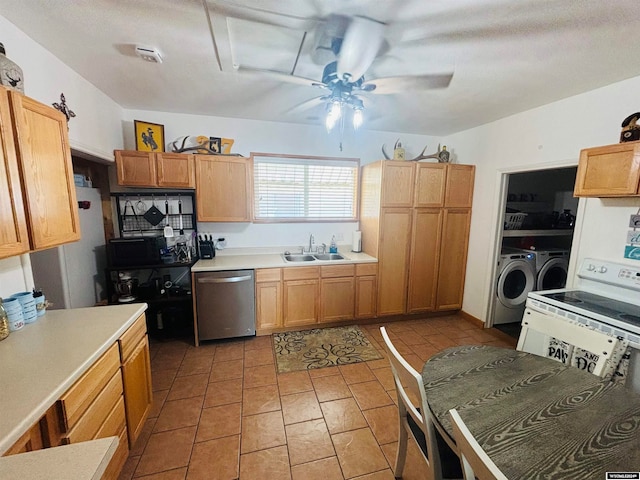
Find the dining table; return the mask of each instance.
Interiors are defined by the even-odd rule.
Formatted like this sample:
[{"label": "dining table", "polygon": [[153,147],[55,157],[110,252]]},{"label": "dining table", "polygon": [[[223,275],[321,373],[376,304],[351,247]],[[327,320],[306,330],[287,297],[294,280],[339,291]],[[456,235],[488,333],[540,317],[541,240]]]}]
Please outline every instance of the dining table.
[{"label": "dining table", "polygon": [[436,420],[438,429],[449,443],[455,445],[448,411],[455,408],[473,436],[501,471],[510,479],[575,479],[638,478],[638,476],[607,476],[607,472],[639,474],[640,468],[640,394],[618,383],[541,356],[511,349],[481,345],[472,345],[448,348],[431,357],[423,366],[422,375],[428,404]]}]

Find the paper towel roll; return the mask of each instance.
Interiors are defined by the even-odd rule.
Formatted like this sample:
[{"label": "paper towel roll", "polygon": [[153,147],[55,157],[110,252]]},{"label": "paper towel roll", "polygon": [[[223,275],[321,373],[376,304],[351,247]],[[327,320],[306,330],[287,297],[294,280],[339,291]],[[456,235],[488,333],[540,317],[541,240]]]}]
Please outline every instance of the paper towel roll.
[{"label": "paper towel roll", "polygon": [[353,233],[352,250],[352,251],[357,253],[362,251],[362,247],[361,242],[362,239],[361,235],[361,231],[356,231]]}]

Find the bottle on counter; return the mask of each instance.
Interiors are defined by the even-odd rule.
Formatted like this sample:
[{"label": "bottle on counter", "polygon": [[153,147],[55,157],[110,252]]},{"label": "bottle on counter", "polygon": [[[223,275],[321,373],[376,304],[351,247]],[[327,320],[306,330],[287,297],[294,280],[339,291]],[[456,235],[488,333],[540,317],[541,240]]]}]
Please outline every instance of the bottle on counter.
[{"label": "bottle on counter", "polygon": [[335,234],[332,238],[329,249],[329,253],[338,253],[337,244],[336,245]]},{"label": "bottle on counter", "polygon": [[3,340],[9,336],[9,329],[8,316],[4,308],[2,298],[0,298],[0,341]]}]

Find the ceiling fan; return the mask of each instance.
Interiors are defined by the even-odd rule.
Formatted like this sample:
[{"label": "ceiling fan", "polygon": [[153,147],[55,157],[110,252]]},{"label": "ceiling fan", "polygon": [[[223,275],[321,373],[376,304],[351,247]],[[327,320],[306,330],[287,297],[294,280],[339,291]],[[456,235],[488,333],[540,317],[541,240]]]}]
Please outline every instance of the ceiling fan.
[{"label": "ceiling fan", "polygon": [[326,64],[320,81],[295,75],[295,70],[306,40],[306,33],[303,38],[291,74],[242,66],[237,67],[237,71],[267,75],[285,82],[318,87],[328,91],[290,109],[289,112],[308,109],[320,104],[325,104],[326,112],[326,127],[330,131],[339,120],[343,126],[345,112],[351,109],[353,126],[357,128],[362,124],[364,106],[363,97],[369,94],[395,94],[407,91],[446,88],[452,80],[453,73],[396,76],[373,79],[366,79],[365,74],[377,58],[386,54],[389,49],[389,44],[385,38],[386,24],[365,16],[332,14],[317,23],[311,57],[315,63]]}]

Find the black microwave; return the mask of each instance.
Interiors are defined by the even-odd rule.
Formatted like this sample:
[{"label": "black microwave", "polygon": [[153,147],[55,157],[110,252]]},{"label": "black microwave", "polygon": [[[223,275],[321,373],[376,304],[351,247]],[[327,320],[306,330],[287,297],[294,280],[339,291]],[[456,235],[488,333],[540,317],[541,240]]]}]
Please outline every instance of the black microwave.
[{"label": "black microwave", "polygon": [[109,251],[110,261],[112,266],[125,267],[143,265],[161,264],[161,249],[166,247],[166,240],[162,237],[158,236],[152,237],[139,236],[137,237],[130,237],[109,239]]}]

